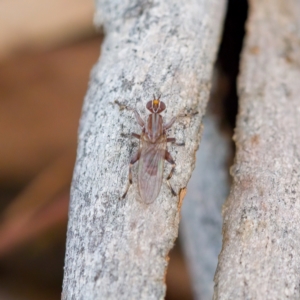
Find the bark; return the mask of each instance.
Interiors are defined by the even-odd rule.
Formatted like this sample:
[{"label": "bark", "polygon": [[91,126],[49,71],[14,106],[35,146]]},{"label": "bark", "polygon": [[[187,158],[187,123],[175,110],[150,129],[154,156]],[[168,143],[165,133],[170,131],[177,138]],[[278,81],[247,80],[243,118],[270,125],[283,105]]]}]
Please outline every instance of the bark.
[{"label": "bark", "polygon": [[[183,1],[104,1],[97,1],[96,23],[104,26],[106,36],[102,49],[101,59],[93,69],[80,123],[78,152],[72,185],[62,299],[163,299],[166,289],[164,280],[168,259],[168,254],[178,233],[179,214],[186,187],[195,163],[195,153],[200,141],[201,121],[210,91],[212,67],[215,59],[225,7],[225,0]],[[164,182],[159,197],[150,205],[141,203],[137,190],[135,170],[133,174],[134,183],[125,200],[120,201],[120,197],[126,188],[130,156],[137,150],[137,141],[123,136],[140,130],[131,111],[121,110],[115,101],[138,109],[145,118],[145,103],[152,99],[152,93],[162,94],[161,100],[167,104],[167,110],[163,117],[168,121],[172,116],[188,111],[199,111],[198,115],[175,124],[169,136],[185,142],[185,147],[169,147],[170,151],[177,164],[176,170],[171,182],[179,197],[173,197]],[[165,177],[171,167],[166,166]]]},{"label": "bark", "polygon": [[299,81],[300,75],[300,2],[296,0],[277,0],[273,1],[250,0],[250,14],[247,26],[247,36],[243,51],[239,84],[240,104],[235,137],[237,151],[234,165],[231,170],[234,181],[229,197],[224,207],[223,245],[215,278],[215,290],[214,299],[300,299],[300,233],[299,229],[300,217],[300,89]]},{"label": "bark", "polygon": [[[209,102],[208,111],[203,120],[204,129],[200,147],[196,155],[196,162],[195,169],[187,187],[187,193],[182,208],[182,218],[180,234],[191,274],[192,283],[195,294],[195,299],[204,300],[212,299],[213,293],[213,280],[218,261],[218,256],[221,250],[222,240],[222,215],[221,217],[222,206],[229,192],[230,180],[228,168],[232,155],[232,133],[226,125],[223,116],[221,101],[225,96],[214,86],[212,96]],[[219,76],[215,76],[217,84],[219,86]]]}]

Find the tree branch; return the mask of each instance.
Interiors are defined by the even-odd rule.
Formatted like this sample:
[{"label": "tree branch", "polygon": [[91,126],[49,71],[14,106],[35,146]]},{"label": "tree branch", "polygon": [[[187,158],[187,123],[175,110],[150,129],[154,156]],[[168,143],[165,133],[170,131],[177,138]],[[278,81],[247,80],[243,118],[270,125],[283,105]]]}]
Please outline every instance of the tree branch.
[{"label": "tree branch", "polygon": [[234,183],[224,209],[223,245],[215,278],[215,290],[214,299],[300,299],[299,282],[300,233],[299,229],[300,213],[300,109],[299,103],[300,87],[299,83],[300,73],[300,23],[299,19],[300,2],[295,0],[279,0],[273,1],[251,0],[250,14],[247,26],[247,39],[243,50],[239,88],[240,104],[235,138],[237,149],[235,164],[232,169]]},{"label": "tree branch", "polygon": [[[102,49],[101,59],[93,69],[89,89],[85,99],[79,132],[79,144],[72,186],[63,290],[63,299],[163,299],[165,292],[164,280],[168,259],[168,254],[178,233],[179,214],[181,203],[187,183],[195,164],[195,153],[200,141],[201,121],[210,91],[212,69],[216,54],[225,7],[225,1],[215,0],[195,1],[118,1],[97,1],[96,23],[103,24],[106,36]],[[151,99],[153,94],[162,94],[161,100],[167,104],[167,110],[164,116],[166,121],[181,113],[198,110],[199,114],[190,119],[184,119],[175,125],[169,136],[185,142],[185,147],[172,146],[170,150],[177,163],[176,171],[171,181],[175,191],[180,193],[178,197],[173,197],[164,182],[158,198],[151,205],[141,204],[136,185],[136,172],[133,173],[133,184],[125,200],[120,201],[120,197],[125,190],[128,179],[128,164],[133,151],[137,150],[137,142],[123,136],[140,130],[131,111],[120,109],[115,100],[129,107],[137,108],[145,118],[145,103]],[[165,176],[170,169],[166,165]]]}]

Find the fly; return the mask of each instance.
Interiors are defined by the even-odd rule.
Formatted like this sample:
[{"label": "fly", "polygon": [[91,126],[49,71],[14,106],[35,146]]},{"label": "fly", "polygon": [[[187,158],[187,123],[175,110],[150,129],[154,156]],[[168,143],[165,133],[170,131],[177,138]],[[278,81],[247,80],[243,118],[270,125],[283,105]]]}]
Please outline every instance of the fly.
[{"label": "fly", "polygon": [[[151,204],[157,197],[160,191],[163,179],[164,163],[165,160],[172,165],[171,170],[167,178],[167,183],[173,196],[177,195],[171,185],[170,180],[174,172],[176,163],[167,149],[167,143],[176,143],[176,138],[168,138],[166,132],[174,123],[178,117],[173,117],[168,123],[164,124],[163,119],[160,113],[164,111],[166,107],[165,103],[158,97],[153,96],[153,100],[147,103],[146,108],[151,112],[145,123],[136,109],[132,109],[138,123],[142,128],[142,134],[132,133],[132,136],[140,140],[139,150],[131,159],[129,166],[129,183],[124,194],[122,196],[123,200],[125,198],[129,189],[132,184],[132,167],[138,160],[138,190],[143,203]],[[118,101],[115,102],[119,105],[122,106]],[[189,116],[187,115],[181,115],[179,117]],[[185,144],[177,144],[181,146]]]}]

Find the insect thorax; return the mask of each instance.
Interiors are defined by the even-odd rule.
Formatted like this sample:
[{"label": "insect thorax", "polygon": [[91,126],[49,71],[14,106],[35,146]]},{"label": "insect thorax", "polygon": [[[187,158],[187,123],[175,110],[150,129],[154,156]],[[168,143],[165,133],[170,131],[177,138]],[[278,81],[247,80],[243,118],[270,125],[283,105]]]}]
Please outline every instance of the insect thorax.
[{"label": "insect thorax", "polygon": [[145,130],[148,137],[151,142],[155,142],[163,133],[163,120],[161,115],[154,113],[148,116]]}]

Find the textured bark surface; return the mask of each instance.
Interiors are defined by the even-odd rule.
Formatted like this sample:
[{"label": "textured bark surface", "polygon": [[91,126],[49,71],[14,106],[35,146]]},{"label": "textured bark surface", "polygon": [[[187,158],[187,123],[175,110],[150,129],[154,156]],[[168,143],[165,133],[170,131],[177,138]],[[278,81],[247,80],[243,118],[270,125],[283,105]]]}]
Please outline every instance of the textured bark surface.
[{"label": "textured bark surface", "polygon": [[[168,259],[168,253],[178,233],[179,214],[181,203],[187,183],[195,164],[195,153],[200,141],[201,121],[209,95],[212,69],[218,44],[225,7],[225,1],[216,0],[190,1],[103,1],[97,1],[96,23],[104,26],[106,36],[102,49],[101,61],[93,68],[90,85],[85,101],[79,131],[79,144],[72,186],[63,290],[63,299],[163,299],[166,289],[164,280]],[[171,182],[176,192],[180,192],[178,197],[173,197],[164,182],[159,196],[150,206],[140,202],[136,184],[136,167],[133,173],[133,185],[124,201],[119,200],[127,185],[128,165],[131,156],[137,149],[137,142],[122,135],[140,131],[132,113],[127,110],[122,110],[115,104],[115,100],[138,109],[145,118],[145,103],[152,99],[152,93],[162,93],[161,99],[168,106],[164,116],[166,121],[180,113],[197,110],[199,114],[190,119],[184,119],[175,124],[169,135],[185,143],[185,147],[168,147],[177,164],[176,170]],[[165,177],[171,167],[166,166]]]},{"label": "textured bark surface", "polygon": [[300,87],[299,83],[300,73],[300,2],[296,0],[278,0],[274,1],[250,0],[250,14],[247,26],[247,36],[243,51],[239,87],[240,104],[235,137],[237,152],[232,172],[234,183],[224,209],[223,245],[215,278],[215,290],[214,299],[300,299],[300,229],[300,97]]},{"label": "textured bark surface", "polygon": [[224,95],[213,91],[209,104],[207,113],[203,120],[204,128],[200,146],[196,156],[196,164],[191,179],[188,184],[186,197],[182,206],[182,220],[180,226],[180,235],[187,258],[196,299],[203,300],[210,300],[213,296],[213,280],[218,261],[218,256],[221,250],[222,242],[222,215],[221,217],[222,206],[228,196],[230,184],[230,178],[228,168],[230,164],[232,155],[232,135],[230,130],[224,126],[224,121],[222,117],[221,104]]}]

